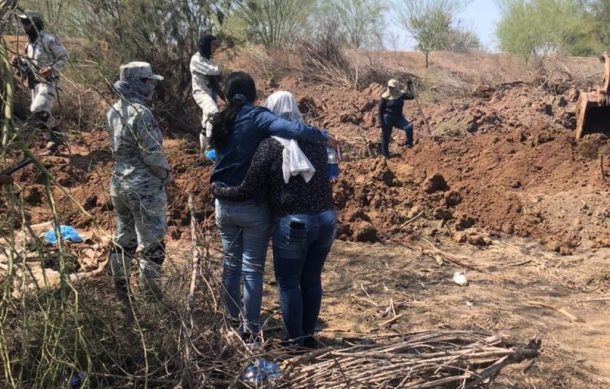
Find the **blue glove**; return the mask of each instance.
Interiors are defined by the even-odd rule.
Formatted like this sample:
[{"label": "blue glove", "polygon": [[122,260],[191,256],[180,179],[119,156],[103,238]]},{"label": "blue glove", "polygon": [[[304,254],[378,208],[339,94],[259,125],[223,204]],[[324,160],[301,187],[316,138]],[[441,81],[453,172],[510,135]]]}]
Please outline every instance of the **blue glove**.
[{"label": "blue glove", "polygon": [[205,156],[208,160],[215,161],[216,161],[217,156],[216,154],[216,150],[214,149],[210,149],[205,152]]}]

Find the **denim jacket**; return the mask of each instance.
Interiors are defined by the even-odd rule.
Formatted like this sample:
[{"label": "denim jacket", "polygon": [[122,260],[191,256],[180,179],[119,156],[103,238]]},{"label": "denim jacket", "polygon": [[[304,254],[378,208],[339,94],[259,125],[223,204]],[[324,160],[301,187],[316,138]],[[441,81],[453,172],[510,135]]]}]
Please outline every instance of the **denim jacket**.
[{"label": "denim jacket", "polygon": [[265,108],[246,103],[241,109],[234,121],[228,143],[221,148],[217,148],[217,156],[215,168],[210,180],[220,186],[237,186],[241,184],[245,177],[253,157],[260,143],[268,137],[275,136],[312,143],[326,143],[326,137],[320,130],[302,123],[289,121],[278,116]]}]

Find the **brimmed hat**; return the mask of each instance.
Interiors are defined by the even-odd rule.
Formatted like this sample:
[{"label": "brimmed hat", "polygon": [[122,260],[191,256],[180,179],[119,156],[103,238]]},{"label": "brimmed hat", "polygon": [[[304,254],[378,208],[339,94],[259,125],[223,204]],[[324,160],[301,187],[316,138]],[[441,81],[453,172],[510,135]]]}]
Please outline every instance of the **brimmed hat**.
[{"label": "brimmed hat", "polygon": [[396,99],[403,95],[406,93],[399,88],[400,84],[399,80],[394,79],[390,79],[388,82],[386,91],[382,94],[382,98],[387,99]]},{"label": "brimmed hat", "polygon": [[146,62],[134,61],[121,66],[120,71],[120,80],[132,80],[139,79],[137,80],[148,79],[162,81],[165,77],[153,73],[152,69],[150,64]]}]

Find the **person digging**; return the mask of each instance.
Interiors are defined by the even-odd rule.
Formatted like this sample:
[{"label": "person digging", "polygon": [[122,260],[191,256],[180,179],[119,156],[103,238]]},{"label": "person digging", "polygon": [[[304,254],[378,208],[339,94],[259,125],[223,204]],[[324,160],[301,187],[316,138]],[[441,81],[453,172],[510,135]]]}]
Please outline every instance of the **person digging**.
[{"label": "person digging", "polygon": [[399,80],[392,79],[388,81],[387,90],[382,94],[379,106],[379,119],[381,126],[381,138],[380,147],[382,155],[386,158],[390,158],[389,145],[391,138],[393,128],[396,127],[404,131],[406,135],[406,140],[405,147],[409,148],[413,146],[413,125],[404,117],[403,112],[404,100],[411,100],[415,98],[411,90],[412,80],[407,81],[408,90],[402,90]]}]

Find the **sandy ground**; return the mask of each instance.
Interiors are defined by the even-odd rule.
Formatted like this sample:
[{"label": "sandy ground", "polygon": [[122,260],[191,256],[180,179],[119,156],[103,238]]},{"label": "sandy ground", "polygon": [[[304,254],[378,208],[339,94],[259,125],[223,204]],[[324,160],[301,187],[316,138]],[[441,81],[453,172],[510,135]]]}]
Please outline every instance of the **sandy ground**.
[{"label": "sandy ground", "polygon": [[[581,388],[600,388],[610,384],[610,268],[607,260],[610,250],[606,249],[564,257],[545,251],[538,243],[516,238],[494,242],[488,249],[480,250],[468,245],[458,246],[452,243],[437,246],[463,264],[477,270],[466,269],[433,254],[427,243],[409,248],[390,244],[366,244],[337,241],[328,259],[323,276],[324,296],[320,325],[322,342],[333,344],[351,336],[390,333],[405,333],[429,330],[461,329],[494,332],[512,340],[526,343],[535,338],[541,339],[543,347],[540,359],[524,373],[525,366],[512,367],[504,371],[497,387],[545,388],[550,387]],[[265,290],[264,309],[273,336],[282,336],[276,329],[281,322],[269,255]],[[466,270],[469,286],[461,287],[452,282],[453,272]]]}]

